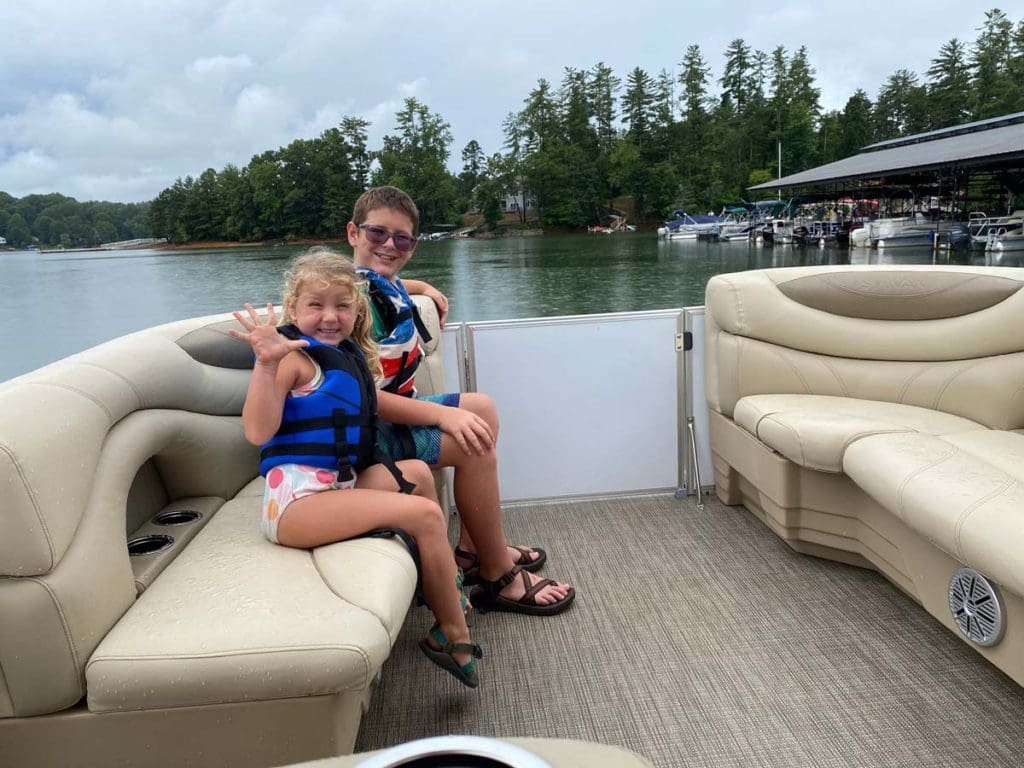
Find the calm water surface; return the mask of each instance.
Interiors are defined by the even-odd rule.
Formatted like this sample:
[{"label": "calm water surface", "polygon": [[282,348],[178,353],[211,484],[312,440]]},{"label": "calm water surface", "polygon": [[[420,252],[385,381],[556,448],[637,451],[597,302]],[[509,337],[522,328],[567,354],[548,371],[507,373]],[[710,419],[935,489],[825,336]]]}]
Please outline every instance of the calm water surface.
[{"label": "calm water surface", "polygon": [[[766,267],[838,263],[931,263],[934,257],[929,249],[896,249],[881,253],[876,251],[781,247],[768,248],[740,243],[714,243],[658,240],[653,232],[609,235],[564,235],[492,240],[453,240],[422,243],[404,275],[427,280],[450,296],[452,322],[554,316],[684,307],[703,304],[704,283],[714,274]],[[0,252],[4,302],[0,307],[0,320],[8,331],[0,336],[0,380],[4,380],[128,332],[187,317],[224,312],[239,308],[245,302],[279,301],[280,280],[288,258],[301,247],[256,247],[221,250],[56,253]],[[955,263],[985,263],[985,253],[954,254]]]}]

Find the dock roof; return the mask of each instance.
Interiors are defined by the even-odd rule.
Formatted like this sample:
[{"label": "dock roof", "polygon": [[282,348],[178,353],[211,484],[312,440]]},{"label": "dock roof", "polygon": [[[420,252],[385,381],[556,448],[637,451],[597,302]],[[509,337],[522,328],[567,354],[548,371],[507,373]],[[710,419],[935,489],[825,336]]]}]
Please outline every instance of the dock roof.
[{"label": "dock roof", "polygon": [[885,176],[922,174],[953,168],[997,169],[1024,166],[1024,112],[952,127],[870,145],[860,154],[752,187],[751,190],[772,190],[786,188],[809,187],[878,179]]}]

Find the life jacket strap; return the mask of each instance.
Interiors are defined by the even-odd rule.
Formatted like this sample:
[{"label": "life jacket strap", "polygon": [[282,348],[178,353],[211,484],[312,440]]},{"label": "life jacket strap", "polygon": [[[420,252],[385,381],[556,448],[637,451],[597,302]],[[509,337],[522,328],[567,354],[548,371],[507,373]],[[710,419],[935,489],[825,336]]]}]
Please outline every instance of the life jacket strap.
[{"label": "life jacket strap", "polygon": [[416,487],[416,484],[410,482],[406,479],[394,460],[389,456],[379,450],[375,450],[374,457],[376,461],[384,466],[392,476],[398,486],[399,493],[407,494],[411,494]]}]

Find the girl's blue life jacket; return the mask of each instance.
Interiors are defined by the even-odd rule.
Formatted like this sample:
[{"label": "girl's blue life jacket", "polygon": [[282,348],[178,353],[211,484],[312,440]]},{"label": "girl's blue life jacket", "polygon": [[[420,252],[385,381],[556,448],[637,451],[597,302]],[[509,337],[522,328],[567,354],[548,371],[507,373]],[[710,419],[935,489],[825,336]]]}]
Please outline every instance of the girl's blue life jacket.
[{"label": "girl's blue life jacket", "polygon": [[323,381],[318,389],[304,397],[286,397],[280,427],[275,435],[261,447],[260,473],[265,476],[273,466],[289,463],[301,464],[337,471],[339,482],[353,478],[353,472],[375,463],[377,408],[376,388],[361,349],[348,338],[335,347],[301,334],[294,325],[278,327],[279,333],[292,340],[304,339],[310,345],[303,349],[320,367],[323,373]]}]

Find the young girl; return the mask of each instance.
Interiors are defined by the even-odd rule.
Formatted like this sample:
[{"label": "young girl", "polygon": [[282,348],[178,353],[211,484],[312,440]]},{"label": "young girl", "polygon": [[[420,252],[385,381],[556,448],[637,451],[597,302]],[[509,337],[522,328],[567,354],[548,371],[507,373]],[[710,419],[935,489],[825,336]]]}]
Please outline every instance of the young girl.
[{"label": "young girl", "polygon": [[267,479],[263,512],[263,531],[272,542],[305,549],[348,539],[378,528],[400,528],[414,538],[419,549],[424,596],[437,621],[419,645],[427,656],[470,688],[478,686],[477,659],[482,657],[480,646],[470,643],[454,558],[447,539],[445,515],[439,507],[429,466],[418,460],[396,462],[401,474],[415,486],[411,495],[396,493],[396,481],[387,467],[372,462],[375,439],[376,400],[373,374],[380,375],[379,355],[371,337],[372,318],[355,269],[344,256],[324,248],[313,248],[295,259],[285,277],[282,308],[289,324],[277,329],[274,307],[267,304],[267,321],[262,323],[251,305],[244,305],[248,316],[232,313],[246,331],[229,330],[230,334],[251,344],[256,360],[242,415],[247,440],[261,447],[260,471]]}]

